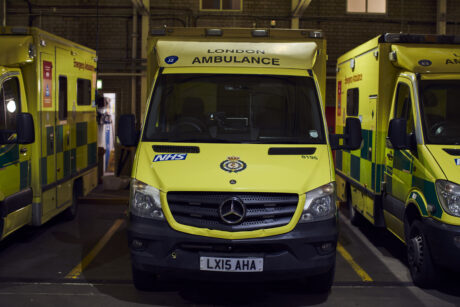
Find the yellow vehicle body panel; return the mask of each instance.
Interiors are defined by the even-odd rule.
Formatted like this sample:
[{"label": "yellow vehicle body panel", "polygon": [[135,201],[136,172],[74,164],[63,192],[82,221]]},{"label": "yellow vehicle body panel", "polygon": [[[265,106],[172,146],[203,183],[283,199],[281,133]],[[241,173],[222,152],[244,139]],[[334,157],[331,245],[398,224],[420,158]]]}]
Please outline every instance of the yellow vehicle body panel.
[{"label": "yellow vehicle body panel", "polygon": [[271,68],[270,67],[302,69],[312,69],[316,59],[317,46],[315,42],[285,42],[281,43],[269,42],[220,42],[217,46],[215,42],[191,42],[164,40],[157,41],[158,54],[158,62],[163,67],[179,67],[183,66],[202,67],[244,67],[248,68],[259,67]]},{"label": "yellow vehicle body panel", "polygon": [[33,38],[30,36],[12,36],[8,37],[2,37],[2,51],[0,54],[0,65],[5,66],[18,66],[25,63],[32,62],[31,55],[29,51],[31,46],[33,46]]},{"label": "yellow vehicle body panel", "polygon": [[397,60],[393,63],[395,66],[404,70],[416,73],[444,73],[448,74],[453,73],[458,73],[459,71],[458,65],[460,64],[460,46],[444,45],[438,45],[434,46],[426,44],[418,45],[392,45],[391,49],[396,55]]},{"label": "yellow vehicle body panel", "polygon": [[[34,119],[35,143],[28,145],[20,145],[16,144],[0,145],[0,163],[10,163],[8,167],[0,167],[0,233],[3,225],[3,237],[25,224],[40,225],[71,206],[75,185],[86,195],[97,183],[97,178],[85,175],[93,172],[97,166],[97,130],[95,100],[95,62],[96,56],[95,51],[75,43],[36,28],[2,27],[0,37],[0,84],[12,78],[17,79],[19,83],[21,111],[30,113]],[[29,203],[20,205],[11,205],[15,203],[12,199],[26,194],[21,200],[29,199]],[[10,205],[2,202],[8,198]],[[28,220],[24,223],[25,215]],[[26,214],[18,212],[30,212]]]},{"label": "yellow vehicle body panel", "polygon": [[[455,164],[455,157],[446,153],[444,148],[459,149],[454,145],[425,145],[423,125],[419,103],[418,80],[459,80],[460,62],[457,58],[460,53],[460,47],[456,45],[430,43],[386,42],[381,35],[338,57],[337,72],[336,127],[337,134],[343,132],[346,118],[351,116],[361,119],[363,134],[363,144],[360,150],[352,151],[336,151],[336,162],[338,195],[341,200],[346,200],[350,192],[354,207],[371,222],[380,226],[384,225],[404,242],[403,216],[381,207],[382,195],[392,195],[407,206],[411,204],[416,206],[421,217],[428,217],[446,224],[460,226],[460,218],[447,214],[442,207],[436,193],[435,181],[441,179],[447,180],[460,184],[459,172]],[[417,135],[417,149],[415,154],[409,150],[394,150],[388,147],[387,138],[389,121],[394,117],[393,101],[397,96],[396,86],[403,83],[410,87],[412,103],[415,107],[411,110]],[[347,107],[355,103],[359,106],[355,114],[347,114]],[[354,102],[352,93],[355,88],[359,94],[358,99]],[[382,218],[378,221],[374,220],[378,214]],[[347,191],[348,186],[353,187]]]}]

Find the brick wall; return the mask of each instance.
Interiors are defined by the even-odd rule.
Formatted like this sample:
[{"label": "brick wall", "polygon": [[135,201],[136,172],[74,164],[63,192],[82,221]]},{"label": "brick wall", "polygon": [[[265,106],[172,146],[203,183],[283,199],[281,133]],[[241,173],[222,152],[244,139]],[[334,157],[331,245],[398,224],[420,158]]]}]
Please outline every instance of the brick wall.
[{"label": "brick wall", "polygon": [[[95,49],[97,47],[100,61],[99,66],[101,72],[130,72],[131,62],[132,4],[130,0],[99,0],[99,19],[96,15],[95,0],[50,0],[32,1],[31,17],[28,16],[29,8],[25,1],[11,1],[7,2],[7,25],[33,25]],[[313,0],[300,20],[300,28],[318,28],[324,30],[328,41],[329,73],[332,77],[338,56],[380,33],[391,32],[436,33],[436,18],[437,0],[388,0],[386,15],[361,14],[346,14],[346,0],[331,0],[325,1]],[[271,20],[276,20],[276,27],[285,28],[290,27],[291,0],[243,0],[243,10],[239,12],[212,12],[199,10],[199,0],[151,0],[151,27],[172,26],[252,27],[269,27]],[[460,34],[460,7],[457,0],[447,0],[447,34]],[[104,83],[120,89],[124,94],[120,97],[123,107],[130,104],[131,82],[126,78],[105,77]],[[333,105],[335,96],[333,82],[329,80],[328,85],[327,105]],[[99,25],[99,35],[97,36],[97,21]],[[140,40],[137,47],[140,55]]]},{"label": "brick wall", "polygon": [[[100,72],[131,72],[132,18],[132,2],[128,0],[99,0],[99,8],[97,12],[94,0],[32,0],[30,9],[25,1],[7,0],[7,24],[25,26],[30,24],[98,50]],[[335,86],[334,73],[338,56],[373,37],[382,33],[391,32],[436,33],[436,20],[437,0],[388,0],[386,15],[359,14],[346,14],[346,0],[313,0],[300,19],[300,28],[316,28],[324,30],[328,43],[328,51],[329,57],[326,105],[335,106]],[[270,27],[270,20],[276,20],[276,27],[290,28],[291,0],[243,0],[243,10],[239,12],[207,12],[199,10],[199,0],[151,0],[151,27],[172,26],[248,27]],[[131,108],[131,79],[127,77],[113,77],[103,77],[104,89],[118,92],[118,113],[128,113]],[[460,35],[460,7],[457,0],[447,0],[447,33]],[[136,85],[137,103],[139,106],[139,85]],[[138,69],[143,64],[140,60],[133,63]],[[138,40],[138,55],[140,55],[140,40]]]}]

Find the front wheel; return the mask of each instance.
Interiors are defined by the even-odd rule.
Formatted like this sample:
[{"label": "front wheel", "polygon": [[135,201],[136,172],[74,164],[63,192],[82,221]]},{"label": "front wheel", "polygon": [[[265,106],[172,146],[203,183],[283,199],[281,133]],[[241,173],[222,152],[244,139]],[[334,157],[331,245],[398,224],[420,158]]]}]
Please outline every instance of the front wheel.
[{"label": "front wheel", "polygon": [[407,240],[407,255],[410,272],[414,283],[416,285],[423,288],[431,288],[438,282],[438,276],[432,260],[429,246],[425,235],[423,231],[422,221],[416,220],[409,226],[409,234]]},{"label": "front wheel", "polygon": [[347,198],[346,200],[347,208],[349,212],[349,217],[351,224],[355,226],[359,226],[362,225],[363,221],[363,217],[362,216],[354,207],[352,202],[351,189],[350,187],[347,192]]},{"label": "front wheel", "polygon": [[78,199],[80,191],[79,187],[78,182],[75,182],[74,185],[72,195],[71,205],[66,209],[64,211],[62,214],[63,218],[68,221],[75,219],[78,213]]},{"label": "front wheel", "polygon": [[142,270],[140,270],[132,266],[132,277],[133,283],[135,287],[137,290],[146,291],[151,291],[155,289],[156,283],[156,275]]}]

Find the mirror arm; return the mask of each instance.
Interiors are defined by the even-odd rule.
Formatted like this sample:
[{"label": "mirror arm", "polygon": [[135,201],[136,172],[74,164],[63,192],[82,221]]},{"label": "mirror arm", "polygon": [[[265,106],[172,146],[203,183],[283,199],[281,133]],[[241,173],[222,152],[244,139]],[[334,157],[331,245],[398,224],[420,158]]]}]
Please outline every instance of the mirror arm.
[{"label": "mirror arm", "polygon": [[[338,142],[341,139],[345,140],[346,138],[347,140],[348,135],[344,134],[330,134],[330,140],[334,139],[336,138]],[[340,150],[347,149],[345,145],[341,145],[337,144],[337,145],[331,143],[331,150]]]}]

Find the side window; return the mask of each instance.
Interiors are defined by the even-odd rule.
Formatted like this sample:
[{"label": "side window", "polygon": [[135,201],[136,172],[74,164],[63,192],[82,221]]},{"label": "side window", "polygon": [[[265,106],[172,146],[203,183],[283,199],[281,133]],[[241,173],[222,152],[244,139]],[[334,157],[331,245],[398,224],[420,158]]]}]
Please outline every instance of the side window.
[{"label": "side window", "polygon": [[67,77],[65,76],[59,76],[59,95],[58,99],[59,107],[59,120],[65,120],[67,119],[68,107],[68,103],[67,96],[68,98],[67,91],[68,93],[67,86]]},{"label": "side window", "polygon": [[346,104],[347,112],[347,116],[358,116],[359,110],[359,89],[357,88],[347,89],[347,99]]},{"label": "side window", "polygon": [[412,103],[411,99],[410,88],[407,84],[403,83],[399,83],[398,86],[396,96],[395,114],[394,115],[395,118],[405,118],[407,121],[407,128],[406,130],[407,134],[413,133],[415,131],[414,126],[414,120],[412,110]]},{"label": "side window", "polygon": [[86,106],[92,105],[91,104],[91,81],[86,79],[77,79],[77,105]]},{"label": "side window", "polygon": [[5,80],[3,83],[0,90],[0,129],[16,130],[16,116],[21,110],[20,97],[19,84],[19,80],[15,77]]},{"label": "side window", "polygon": [[241,11],[242,9],[242,0],[200,0],[200,10],[209,10],[228,11]]},{"label": "side window", "polygon": [[347,0],[347,13],[360,13],[381,14],[385,14],[386,12],[386,4],[387,0]]}]

